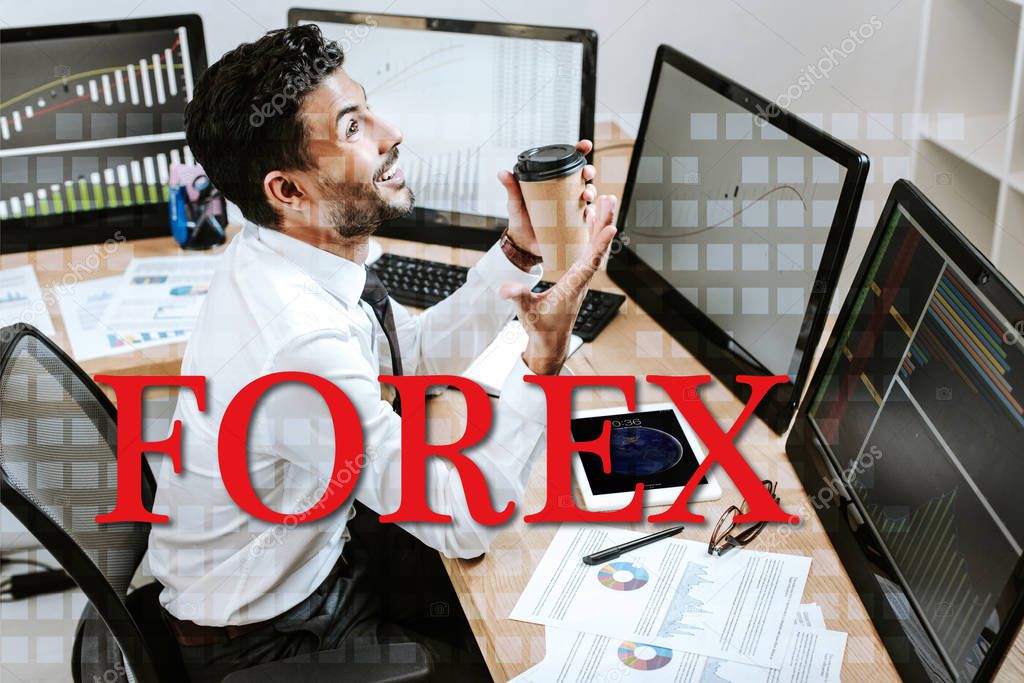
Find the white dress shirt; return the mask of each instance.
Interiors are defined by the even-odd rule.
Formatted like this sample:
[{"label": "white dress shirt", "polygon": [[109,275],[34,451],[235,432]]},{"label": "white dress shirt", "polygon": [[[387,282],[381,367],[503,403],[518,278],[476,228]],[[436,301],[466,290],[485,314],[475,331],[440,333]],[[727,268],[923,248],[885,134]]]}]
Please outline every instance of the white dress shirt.
[{"label": "white dress shirt", "polygon": [[[174,474],[170,466],[161,466],[154,510],[170,516],[170,523],[151,527],[149,559],[154,576],[165,586],[160,601],[173,616],[206,625],[247,624],[272,618],[306,598],[324,579],[341,555],[352,499],[328,517],[311,523],[274,525],[256,519],[238,507],[225,491],[218,464],[217,438],[223,412],[240,389],[256,378],[273,372],[296,371],[318,374],[341,388],[356,408],[363,430],[365,461],[354,496],[380,515],[399,508],[400,419],[383,395],[377,375],[390,373],[386,339],[369,306],[360,300],[365,280],[364,267],[273,230],[248,224],[226,249],[187,347],[181,374],[206,376],[206,410],[200,413],[192,391],[180,392],[174,419],[182,421],[182,475]],[[249,424],[247,452],[251,482],[265,505],[281,513],[301,513],[315,504],[326,488],[334,464],[334,432],[325,401],[309,386],[292,383],[273,388],[259,401]],[[445,300],[415,317],[392,300],[405,374],[460,374],[515,313],[513,304],[499,297],[499,287],[508,281],[531,287],[540,280],[540,268],[526,274],[512,265],[496,245],[469,271],[467,284]],[[487,439],[466,452],[486,476],[495,508],[522,497],[531,462],[544,435],[545,401],[541,389],[522,380],[530,372],[521,359],[504,385]],[[452,524],[403,524],[404,528],[450,557],[474,557],[485,551],[497,530],[472,521],[458,473],[442,458],[428,460],[427,497],[434,511],[452,516]]]}]

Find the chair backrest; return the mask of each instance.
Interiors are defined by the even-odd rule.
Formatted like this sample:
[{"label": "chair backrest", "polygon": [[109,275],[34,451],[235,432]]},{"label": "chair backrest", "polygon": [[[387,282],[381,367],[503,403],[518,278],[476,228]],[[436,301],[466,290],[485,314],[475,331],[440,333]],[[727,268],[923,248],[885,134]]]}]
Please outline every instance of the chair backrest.
[{"label": "chair backrest", "polygon": [[[116,499],[116,414],[113,405],[79,366],[34,327],[20,324],[0,329],[0,465],[3,503],[50,552],[85,593],[114,636],[134,677],[144,681],[161,679],[151,651],[125,602],[130,582],[148,546],[149,524],[136,523],[96,524],[95,515],[112,510]],[[143,501],[151,507],[156,486],[150,469],[143,463]]]}]

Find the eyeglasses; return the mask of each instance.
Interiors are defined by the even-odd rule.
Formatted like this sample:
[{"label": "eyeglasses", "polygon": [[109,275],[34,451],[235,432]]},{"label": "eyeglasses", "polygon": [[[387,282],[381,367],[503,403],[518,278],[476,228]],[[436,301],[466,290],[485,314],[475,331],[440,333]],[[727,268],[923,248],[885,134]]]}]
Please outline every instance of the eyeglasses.
[{"label": "eyeglasses", "polygon": [[[738,524],[733,520],[737,514],[744,515],[750,510],[746,500],[739,506],[733,505],[727,508],[719,520],[711,536],[708,547],[708,554],[720,556],[734,548],[749,545],[765,527],[768,522],[760,522],[747,527],[734,534]],[[777,482],[769,480],[762,480],[775,502],[779,504],[780,500],[776,495],[777,487]]]}]

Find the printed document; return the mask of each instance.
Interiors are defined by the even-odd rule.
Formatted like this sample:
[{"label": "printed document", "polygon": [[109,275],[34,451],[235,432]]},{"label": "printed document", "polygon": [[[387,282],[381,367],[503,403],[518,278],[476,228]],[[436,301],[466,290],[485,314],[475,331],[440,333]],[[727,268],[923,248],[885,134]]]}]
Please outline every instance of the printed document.
[{"label": "printed document", "polygon": [[220,256],[190,255],[182,257],[159,257],[133,259],[102,318],[103,324],[119,333],[129,333],[137,330],[187,332],[193,329]]},{"label": "printed document", "polygon": [[115,355],[154,346],[188,340],[188,331],[166,330],[119,332],[103,324],[102,317],[122,281],[121,275],[111,277],[80,281],[68,289],[58,300],[62,317],[71,347],[73,357],[79,362],[99,357]]},{"label": "printed document", "polygon": [[33,325],[44,334],[53,337],[55,330],[48,309],[42,295],[34,269],[30,263],[22,266],[0,270],[0,328],[21,322]]},{"label": "printed document", "polygon": [[[813,605],[800,605],[796,617],[797,626],[790,644],[785,665],[774,669],[736,663],[692,653],[685,653],[651,645],[548,627],[545,632],[546,654],[542,662],[513,679],[516,683],[597,683],[603,681],[628,680],[640,676],[648,683],[742,683],[753,682],[776,683],[838,683],[845,647],[846,635],[824,629],[820,608]],[[823,625],[819,627],[802,626],[808,623]]]},{"label": "printed document", "polygon": [[782,667],[794,629],[797,610],[810,567],[810,558],[742,549],[720,557],[708,555],[705,543],[671,538],[638,549],[600,566],[587,566],[581,557],[638,538],[642,534],[601,526],[562,525],[511,614],[511,618],[673,650],[697,654],[736,663],[768,667]]}]

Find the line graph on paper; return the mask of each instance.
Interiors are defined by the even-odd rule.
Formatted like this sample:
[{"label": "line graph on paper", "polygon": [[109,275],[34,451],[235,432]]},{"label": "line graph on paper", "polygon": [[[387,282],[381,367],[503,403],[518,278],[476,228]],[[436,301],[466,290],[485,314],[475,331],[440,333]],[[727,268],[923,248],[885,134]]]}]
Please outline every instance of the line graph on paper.
[{"label": "line graph on paper", "polygon": [[675,635],[693,635],[698,631],[703,630],[701,626],[688,622],[689,615],[695,614],[710,613],[703,607],[705,602],[693,595],[694,589],[705,583],[710,583],[710,579],[705,578],[707,574],[706,569],[700,564],[688,562],[658,633],[659,637],[667,637]]}]

